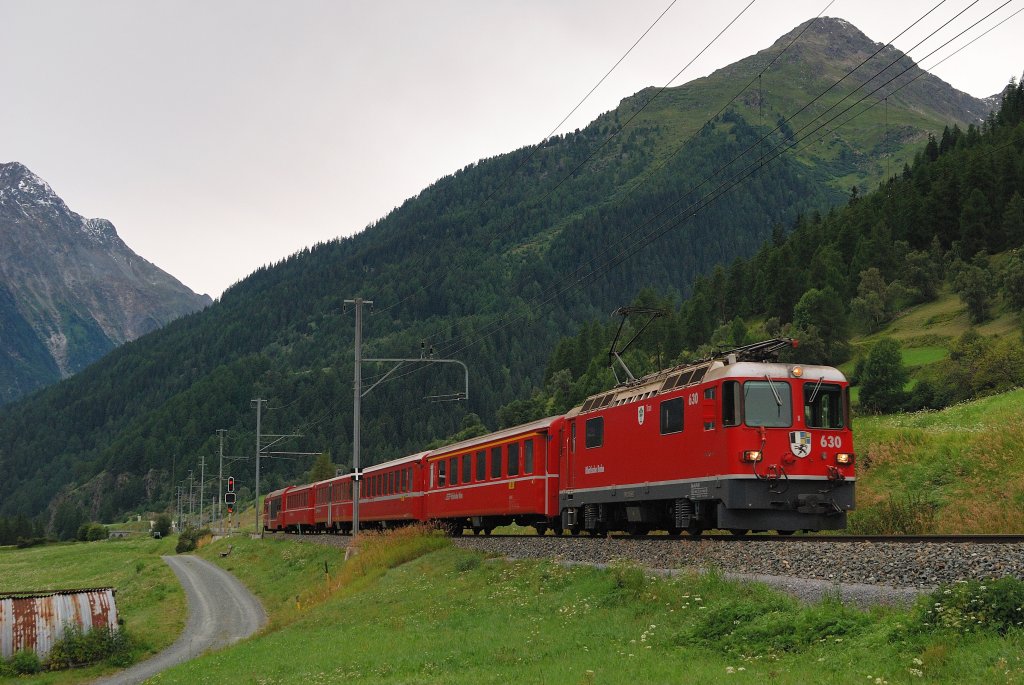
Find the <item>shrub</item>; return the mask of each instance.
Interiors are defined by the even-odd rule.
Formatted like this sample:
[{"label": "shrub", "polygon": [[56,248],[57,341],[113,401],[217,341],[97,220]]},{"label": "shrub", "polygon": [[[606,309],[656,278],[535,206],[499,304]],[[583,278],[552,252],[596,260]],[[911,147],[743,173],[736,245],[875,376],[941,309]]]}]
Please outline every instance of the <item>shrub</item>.
[{"label": "shrub", "polygon": [[918,535],[934,532],[937,505],[916,494],[909,494],[899,499],[891,496],[885,501],[859,509],[849,518],[849,527],[850,534],[867,535]]},{"label": "shrub", "polygon": [[85,633],[78,625],[67,625],[62,640],[55,642],[50,652],[48,663],[49,670],[57,670],[97,663],[105,660],[113,666],[128,666],[134,661],[135,640],[122,628],[114,631],[106,627],[99,627]]},{"label": "shrub", "polygon": [[200,539],[207,536],[211,535],[210,529],[199,529],[189,526],[180,534],[178,542],[176,546],[176,552],[181,553],[193,551],[197,548]]},{"label": "shrub", "polygon": [[168,514],[164,513],[157,516],[153,525],[153,533],[160,533],[160,537],[166,537],[170,532],[172,524],[171,518]]},{"label": "shrub", "polygon": [[37,673],[43,669],[39,657],[34,651],[20,650],[14,654],[10,661],[10,665],[16,674],[25,675]]},{"label": "shrub", "polygon": [[922,598],[915,604],[915,615],[921,627],[962,632],[993,631],[1002,635],[1010,630],[1024,628],[1024,582],[1014,577],[1006,577],[996,580],[971,580],[940,587]]},{"label": "shrub", "polygon": [[89,541],[94,541],[105,540],[109,538],[109,532],[107,528],[101,524],[97,523],[94,523],[89,526],[86,539]]}]

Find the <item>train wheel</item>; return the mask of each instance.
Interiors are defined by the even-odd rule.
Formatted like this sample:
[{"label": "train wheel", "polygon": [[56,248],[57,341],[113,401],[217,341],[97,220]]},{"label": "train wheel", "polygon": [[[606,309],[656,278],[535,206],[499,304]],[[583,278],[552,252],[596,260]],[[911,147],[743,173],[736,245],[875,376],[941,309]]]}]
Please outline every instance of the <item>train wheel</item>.
[{"label": "train wheel", "polygon": [[780,536],[788,536],[793,535],[795,531],[793,530],[777,530],[776,533]]},{"label": "train wheel", "polygon": [[728,529],[731,534],[736,537],[744,537],[749,533],[749,529],[744,529],[732,528]]},{"label": "train wheel", "polygon": [[668,528],[667,533],[668,537],[673,538],[677,538],[681,536],[682,529],[678,528]]},{"label": "train wheel", "polygon": [[491,535],[493,531],[493,527],[487,527],[483,529],[484,531],[485,536],[489,536]]},{"label": "train wheel", "polygon": [[544,536],[547,530],[547,524],[537,524],[533,526],[536,531],[538,536]]},{"label": "train wheel", "polygon": [[578,528],[573,527],[575,528],[570,528],[570,532],[572,536],[579,536],[581,532],[582,531]]},{"label": "train wheel", "polygon": [[476,536],[480,535],[482,529],[479,527],[474,526],[472,529],[473,535]]},{"label": "train wheel", "polygon": [[695,528],[688,528],[687,531],[691,538],[698,538],[703,534],[703,529],[694,527]]},{"label": "train wheel", "polygon": [[559,537],[563,536],[564,532],[564,529],[560,526],[553,528],[553,531],[554,535]]}]

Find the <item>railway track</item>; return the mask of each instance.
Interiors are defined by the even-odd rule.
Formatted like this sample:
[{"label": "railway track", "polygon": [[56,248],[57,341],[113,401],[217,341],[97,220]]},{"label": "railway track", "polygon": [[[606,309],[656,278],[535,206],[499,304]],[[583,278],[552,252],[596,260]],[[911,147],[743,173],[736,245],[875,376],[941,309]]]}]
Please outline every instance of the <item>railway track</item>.
[{"label": "railway track", "polygon": [[[562,536],[506,535],[453,537],[453,545],[493,555],[511,558],[555,559],[564,562],[596,565],[623,562],[668,572],[714,569],[742,577],[803,579],[839,585],[873,585],[900,588],[929,588],[968,579],[987,579],[1008,576],[1024,579],[1024,535],[843,536],[802,535],[782,536],[768,534],[739,537],[733,535],[672,538],[661,536],[631,537],[614,535],[602,538]],[[345,548],[351,541],[349,536],[275,534],[281,537]]]},{"label": "railway track", "polygon": [[[783,536],[772,534],[735,535],[731,534],[707,534],[697,537],[686,536],[648,535],[635,536],[620,534],[612,534],[604,537],[584,535],[578,536],[540,536],[529,534],[493,534],[489,536],[465,536],[465,539],[576,539],[585,541],[597,539],[641,540],[671,544],[709,540],[719,542],[794,543],[910,543],[957,544],[1024,544],[1024,534],[890,535],[799,535]],[[268,534],[298,539],[315,538],[319,534],[269,533]],[[326,536],[348,541],[349,536]]]}]

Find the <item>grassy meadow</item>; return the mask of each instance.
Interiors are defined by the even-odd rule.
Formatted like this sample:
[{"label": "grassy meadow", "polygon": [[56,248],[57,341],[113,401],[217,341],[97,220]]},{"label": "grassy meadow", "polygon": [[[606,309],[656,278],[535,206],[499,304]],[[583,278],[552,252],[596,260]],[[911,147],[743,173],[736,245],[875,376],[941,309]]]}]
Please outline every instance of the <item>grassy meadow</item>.
[{"label": "grassy meadow", "polygon": [[[184,593],[176,577],[160,556],[174,553],[174,539],[158,540],[140,538],[48,545],[24,549],[0,548],[0,593],[10,591],[74,589],[111,586],[115,588],[117,608],[126,628],[139,644],[138,659],[144,659],[172,644],[184,627],[186,612]],[[33,683],[83,683],[113,670],[110,666],[98,665],[86,668],[7,679],[0,676],[0,682]]]},{"label": "grassy meadow", "polygon": [[364,539],[361,554],[345,563],[340,549],[287,540],[237,540],[231,558],[219,560],[220,541],[201,551],[203,555],[236,570],[268,604],[272,626],[260,636],[165,672],[153,682],[470,684],[497,683],[803,683],[1024,682],[1024,634],[1013,628],[1004,635],[994,626],[935,625],[928,603],[913,608],[860,610],[844,606],[835,596],[809,607],[763,586],[725,581],[717,572],[656,579],[625,563],[604,570],[564,566],[554,561],[506,561],[455,548],[438,535],[407,532]]}]

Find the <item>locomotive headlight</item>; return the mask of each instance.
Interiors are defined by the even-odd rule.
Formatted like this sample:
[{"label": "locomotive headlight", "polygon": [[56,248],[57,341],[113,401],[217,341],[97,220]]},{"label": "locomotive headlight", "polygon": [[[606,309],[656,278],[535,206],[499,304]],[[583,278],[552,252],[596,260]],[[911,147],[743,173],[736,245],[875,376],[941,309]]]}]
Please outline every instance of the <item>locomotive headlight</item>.
[{"label": "locomotive headlight", "polygon": [[848,465],[853,463],[854,459],[854,455],[851,453],[838,453],[836,456],[836,462],[841,465]]},{"label": "locomotive headlight", "polygon": [[762,460],[762,455],[761,451],[757,450],[748,450],[743,452],[742,459],[743,462],[751,463],[758,462]]},{"label": "locomotive headlight", "polygon": [[803,374],[803,368],[800,366],[794,366],[791,370],[792,376],[796,378],[801,378]]}]

